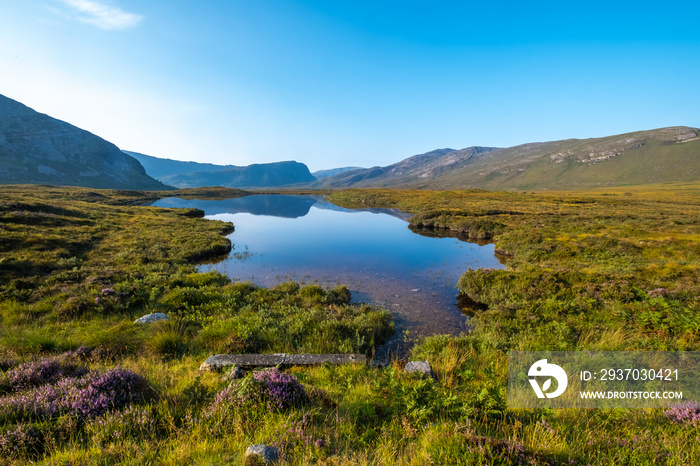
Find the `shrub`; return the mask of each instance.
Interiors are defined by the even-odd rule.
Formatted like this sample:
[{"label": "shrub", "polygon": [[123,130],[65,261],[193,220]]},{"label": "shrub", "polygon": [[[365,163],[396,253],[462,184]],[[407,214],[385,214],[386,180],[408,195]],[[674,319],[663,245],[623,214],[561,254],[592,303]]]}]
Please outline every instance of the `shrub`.
[{"label": "shrub", "polygon": [[13,430],[8,430],[0,435],[0,457],[5,458],[21,457],[22,456],[39,454],[43,450],[42,446],[43,436],[39,430],[32,426],[24,424],[20,424]]},{"label": "shrub", "polygon": [[234,383],[217,394],[213,403],[206,412],[207,417],[226,415],[230,408],[253,407],[260,407],[270,410],[281,410],[305,404],[309,399],[304,388],[295,376],[276,370],[265,370],[248,374],[241,382]]},{"label": "shrub", "polygon": [[342,286],[337,286],[330,290],[327,294],[327,300],[329,304],[342,305],[346,305],[350,304],[351,298],[351,293],[347,286],[341,285]]},{"label": "shrub", "polygon": [[88,372],[86,368],[77,364],[71,356],[77,353],[66,353],[62,357],[50,359],[46,358],[36,361],[24,363],[12,369],[8,370],[0,380],[0,395],[10,392],[17,392],[31,388],[53,383],[64,377],[79,377],[84,375]]},{"label": "shrub", "polygon": [[695,402],[688,402],[675,405],[664,411],[666,417],[675,423],[687,426],[697,427],[700,426],[700,404]]},{"label": "shrub", "polygon": [[130,371],[118,368],[102,373],[92,371],[81,377],[62,378],[53,384],[46,384],[17,393],[0,398],[0,419],[10,420],[46,420],[66,414],[73,415],[80,419],[91,419],[114,409],[120,409],[132,403],[142,402],[147,384],[144,378]]}]

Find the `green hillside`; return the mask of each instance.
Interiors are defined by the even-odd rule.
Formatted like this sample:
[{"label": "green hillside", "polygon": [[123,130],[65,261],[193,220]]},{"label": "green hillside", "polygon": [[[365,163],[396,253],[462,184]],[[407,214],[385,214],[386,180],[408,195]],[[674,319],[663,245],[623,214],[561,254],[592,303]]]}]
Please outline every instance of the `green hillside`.
[{"label": "green hillside", "polygon": [[604,138],[559,141],[518,146],[493,152],[476,161],[426,183],[431,187],[439,189],[473,187],[488,189],[575,189],[614,186],[638,185],[653,183],[694,181],[700,179],[700,130],[694,128],[679,127],[632,133]]},{"label": "green hillside", "polygon": [[470,147],[461,150],[443,149],[407,158],[392,165],[352,171],[323,179],[314,187],[325,188],[390,188],[457,189],[475,188],[505,190],[566,190],[672,182],[700,181],[700,129],[688,127],[670,127],[599,138],[575,139],[525,144],[508,148]]}]

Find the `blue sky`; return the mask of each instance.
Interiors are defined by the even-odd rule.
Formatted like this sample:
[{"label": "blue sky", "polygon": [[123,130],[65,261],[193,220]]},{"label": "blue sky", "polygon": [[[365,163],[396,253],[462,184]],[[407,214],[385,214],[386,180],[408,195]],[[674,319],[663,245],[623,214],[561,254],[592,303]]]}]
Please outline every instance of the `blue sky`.
[{"label": "blue sky", "polygon": [[121,148],[174,159],[239,165],[286,160],[304,161],[312,170],[350,165],[362,166],[385,165],[415,154],[443,147],[461,148],[475,145],[504,147],[534,141],[594,137],[674,125],[700,126],[700,2],[587,1],[573,2],[319,0],[297,1],[255,0],[167,0],[0,0],[0,94],[100,135]]}]

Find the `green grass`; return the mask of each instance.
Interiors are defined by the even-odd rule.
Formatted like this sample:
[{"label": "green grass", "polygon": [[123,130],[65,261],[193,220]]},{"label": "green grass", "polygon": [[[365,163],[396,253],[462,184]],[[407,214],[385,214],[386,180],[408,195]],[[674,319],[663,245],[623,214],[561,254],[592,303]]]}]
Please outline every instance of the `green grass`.
[{"label": "green grass", "polygon": [[[476,237],[492,237],[508,269],[467,271],[458,284],[473,327],[467,335],[427,337],[413,348],[412,360],[429,359],[436,375],[436,382],[404,373],[401,360],[382,368],[360,365],[298,367],[287,370],[303,384],[309,399],[283,410],[252,404],[216,412],[214,399],[232,383],[218,375],[196,371],[208,354],[224,352],[366,352],[392,332],[392,321],[384,310],[349,305],[347,288],[325,289],[288,283],[268,290],[230,281],[217,273],[197,274],[194,263],[227,250],[230,224],[198,218],[199,212],[135,206],[162,194],[40,187],[7,187],[0,189],[0,279],[0,370],[7,371],[20,362],[51,358],[86,345],[93,350],[82,363],[97,371],[119,366],[146,377],[151,395],[146,402],[81,423],[71,416],[27,422],[0,414],[0,439],[20,429],[10,446],[0,443],[0,464],[243,464],[242,454],[251,443],[278,443],[284,446],[282,464],[368,465],[479,464],[694,464],[700,457],[697,426],[676,424],[658,410],[509,410],[506,403],[507,351],[545,349],[582,350],[697,350],[700,345],[698,254],[700,250],[700,185],[686,184],[561,193],[511,193],[474,190],[443,192],[374,190],[334,192],[329,199],[347,207],[391,207],[413,212],[416,228],[451,229]],[[142,328],[131,322],[147,312],[167,312],[173,320]],[[216,197],[231,194],[215,190],[190,194]]]},{"label": "green grass", "polygon": [[[495,159],[486,157],[463,168],[451,171],[430,181],[414,180],[410,186],[428,186],[433,189],[446,189],[469,186],[498,190],[506,189],[511,190],[565,190],[588,189],[610,186],[614,187],[674,182],[693,182],[697,180],[700,145],[700,140],[690,140],[679,144],[655,131],[645,133],[636,133],[591,139],[555,141],[525,150],[519,147],[504,149]],[[617,155],[596,163],[582,162],[578,159],[588,160],[591,153]],[[639,138],[630,147],[629,138]],[[568,159],[561,160],[562,155],[568,155]]]}]

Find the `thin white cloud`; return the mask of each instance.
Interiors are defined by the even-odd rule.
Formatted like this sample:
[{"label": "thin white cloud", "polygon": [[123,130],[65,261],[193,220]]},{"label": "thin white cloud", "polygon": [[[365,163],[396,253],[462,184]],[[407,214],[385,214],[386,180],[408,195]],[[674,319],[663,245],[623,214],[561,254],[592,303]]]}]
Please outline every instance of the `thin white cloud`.
[{"label": "thin white cloud", "polygon": [[102,29],[109,30],[115,30],[126,29],[134,27],[143,19],[142,15],[126,12],[119,8],[107,4],[89,0],[57,0],[72,10],[75,15],[75,19],[95,26]]}]

